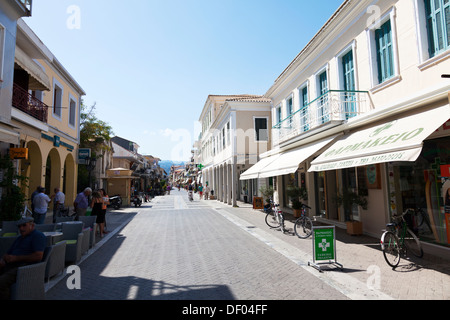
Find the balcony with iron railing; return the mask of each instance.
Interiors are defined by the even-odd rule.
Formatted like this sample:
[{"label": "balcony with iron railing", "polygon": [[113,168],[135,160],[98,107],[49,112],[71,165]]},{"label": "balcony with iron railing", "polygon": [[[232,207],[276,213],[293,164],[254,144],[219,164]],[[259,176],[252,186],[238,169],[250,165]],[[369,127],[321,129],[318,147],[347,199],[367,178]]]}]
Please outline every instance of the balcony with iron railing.
[{"label": "balcony with iron railing", "polygon": [[13,91],[12,106],[25,113],[42,122],[47,123],[48,121],[48,111],[49,107],[44,103],[35,97],[30,94],[26,90],[22,88],[19,85],[15,84],[13,86]]},{"label": "balcony with iron railing", "polygon": [[17,3],[21,6],[22,6],[23,10],[26,11],[26,15],[29,16],[31,16],[32,6],[32,0],[16,0]]},{"label": "balcony with iron railing", "polygon": [[327,128],[327,126],[332,124],[337,125],[342,123],[353,117],[363,114],[373,109],[368,91],[355,91],[329,90],[324,94],[303,107],[276,125],[272,127],[273,141],[274,146],[313,131],[320,128]]}]

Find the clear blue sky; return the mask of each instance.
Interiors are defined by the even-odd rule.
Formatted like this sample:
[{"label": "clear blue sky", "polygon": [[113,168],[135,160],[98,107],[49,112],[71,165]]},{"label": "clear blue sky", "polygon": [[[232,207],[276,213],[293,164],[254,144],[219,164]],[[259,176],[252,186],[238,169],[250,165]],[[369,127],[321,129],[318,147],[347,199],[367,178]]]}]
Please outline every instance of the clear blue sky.
[{"label": "clear blue sky", "polygon": [[140,146],[139,153],[152,155],[165,160],[188,160],[193,142],[198,136],[198,120],[208,94],[264,94],[287,66],[338,8],[344,0],[303,1],[305,0],[141,0],[116,1],[95,0],[34,0],[32,17],[24,19],[37,35],[53,53],[85,91],[84,101],[87,106],[96,105],[96,116],[111,125],[115,135],[135,142]]}]

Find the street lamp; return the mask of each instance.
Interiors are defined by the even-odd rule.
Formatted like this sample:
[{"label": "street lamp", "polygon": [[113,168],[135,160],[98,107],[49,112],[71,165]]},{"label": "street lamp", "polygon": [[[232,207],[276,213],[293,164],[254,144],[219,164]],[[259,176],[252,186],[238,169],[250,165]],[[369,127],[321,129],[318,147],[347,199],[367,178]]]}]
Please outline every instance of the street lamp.
[{"label": "street lamp", "polygon": [[92,188],[91,177],[91,173],[94,169],[96,166],[96,162],[97,158],[95,157],[87,157],[85,160],[86,169],[88,170],[88,183],[90,188]]}]

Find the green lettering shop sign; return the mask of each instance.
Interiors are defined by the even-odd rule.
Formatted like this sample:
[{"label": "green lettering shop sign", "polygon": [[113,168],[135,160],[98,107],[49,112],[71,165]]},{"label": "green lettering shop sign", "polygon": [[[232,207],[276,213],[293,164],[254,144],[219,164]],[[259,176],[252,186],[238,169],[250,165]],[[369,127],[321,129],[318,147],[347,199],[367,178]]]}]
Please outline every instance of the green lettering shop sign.
[{"label": "green lettering shop sign", "polygon": [[308,265],[311,265],[315,267],[320,271],[322,271],[319,264],[324,262],[325,260],[327,264],[337,264],[342,270],[343,266],[336,262],[336,247],[335,230],[335,226],[318,226],[313,228],[313,263],[309,262]]}]

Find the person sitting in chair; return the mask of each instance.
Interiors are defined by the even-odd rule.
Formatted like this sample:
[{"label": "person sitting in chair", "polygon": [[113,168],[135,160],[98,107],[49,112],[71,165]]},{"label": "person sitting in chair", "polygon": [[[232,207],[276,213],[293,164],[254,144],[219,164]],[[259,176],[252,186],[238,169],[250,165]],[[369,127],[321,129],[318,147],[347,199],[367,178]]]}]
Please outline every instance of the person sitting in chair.
[{"label": "person sitting in chair", "polygon": [[10,288],[16,281],[17,272],[18,268],[27,265],[37,263],[42,261],[46,244],[46,236],[41,232],[35,229],[34,219],[30,217],[20,219],[17,223],[20,232],[20,236],[16,240],[8,251],[0,260],[0,300],[6,300],[10,299]]}]

